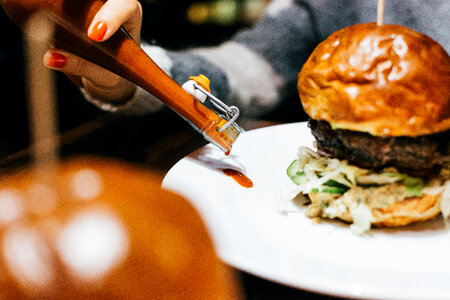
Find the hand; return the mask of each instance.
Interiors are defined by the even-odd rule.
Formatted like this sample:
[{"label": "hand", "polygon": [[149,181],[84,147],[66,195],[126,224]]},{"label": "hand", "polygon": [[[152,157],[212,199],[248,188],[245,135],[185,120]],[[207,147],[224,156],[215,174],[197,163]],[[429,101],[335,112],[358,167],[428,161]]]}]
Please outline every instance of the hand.
[{"label": "hand", "polygon": [[[75,55],[59,49],[51,49],[44,55],[44,65],[49,68],[63,72],[73,81],[78,85],[84,87],[91,96],[102,101],[119,104],[124,102],[130,98],[136,90],[136,86],[132,83],[122,78],[103,68],[81,58]],[[109,0],[102,7],[93,20],[88,30],[88,36],[92,39],[98,42],[105,41],[115,33],[121,25],[125,28],[137,43],[140,43],[140,34],[142,23],[142,8],[140,4],[137,0]]]}]

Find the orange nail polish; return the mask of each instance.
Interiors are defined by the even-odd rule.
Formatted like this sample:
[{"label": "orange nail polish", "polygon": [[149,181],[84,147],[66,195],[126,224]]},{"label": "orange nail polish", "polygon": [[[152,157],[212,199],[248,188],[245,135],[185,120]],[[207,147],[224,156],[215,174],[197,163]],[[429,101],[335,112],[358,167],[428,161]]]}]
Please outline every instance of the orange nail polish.
[{"label": "orange nail polish", "polygon": [[103,40],[107,30],[107,26],[106,23],[102,22],[98,22],[92,29],[89,35],[90,38],[95,41],[99,41]]},{"label": "orange nail polish", "polygon": [[57,68],[62,68],[66,65],[67,59],[64,55],[57,53],[51,53],[47,63],[50,67]]}]

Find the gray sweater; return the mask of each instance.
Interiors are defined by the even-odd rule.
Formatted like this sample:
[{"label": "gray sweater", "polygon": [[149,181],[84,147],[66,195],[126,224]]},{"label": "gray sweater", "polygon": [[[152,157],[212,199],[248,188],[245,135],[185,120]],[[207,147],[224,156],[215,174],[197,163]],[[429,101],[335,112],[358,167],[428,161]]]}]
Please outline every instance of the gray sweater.
[{"label": "gray sweater", "polygon": [[[252,117],[258,117],[273,110],[283,101],[296,93],[297,74],[313,49],[323,40],[338,29],[354,24],[360,23],[377,22],[377,0],[275,0],[270,3],[264,16],[252,27],[237,33],[232,39],[214,47],[190,49],[174,52],[170,52],[158,47],[142,44],[144,48],[158,65],[181,85],[192,75],[204,74],[211,79],[211,92],[225,102],[238,106],[243,114]],[[441,44],[450,53],[450,0],[386,0],[384,23],[400,24],[426,34]],[[143,90],[139,89],[134,100],[123,110],[128,113],[141,114],[153,112],[162,106],[160,102]]]}]

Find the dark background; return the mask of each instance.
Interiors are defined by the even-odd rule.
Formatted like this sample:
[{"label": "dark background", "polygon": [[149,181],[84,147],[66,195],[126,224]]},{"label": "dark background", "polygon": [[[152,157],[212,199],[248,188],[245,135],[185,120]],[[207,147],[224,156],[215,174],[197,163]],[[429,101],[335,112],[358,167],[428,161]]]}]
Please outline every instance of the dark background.
[{"label": "dark background", "polygon": [[[1,90],[0,123],[0,159],[29,146],[29,130],[26,97],[22,33],[7,16],[4,11],[0,8],[0,22],[3,34],[0,46],[0,86]],[[182,49],[187,47],[213,45],[217,44],[233,35],[237,30],[250,26],[253,23],[238,13],[226,23],[220,23],[211,21],[200,24],[194,24],[187,18],[187,11],[194,2],[208,4],[218,0],[208,1],[187,0],[183,1],[156,0],[154,1],[141,1],[144,9],[144,17],[142,35],[142,40],[173,50]],[[85,101],[77,88],[63,75],[57,72],[59,128],[62,133],[67,131],[107,113],[101,111]],[[276,111],[264,116],[264,119],[283,122],[288,122],[300,120],[298,112],[301,107],[297,97],[283,105]],[[139,127],[142,117],[135,120],[131,120],[132,124],[123,128],[119,126],[116,130],[132,131],[135,122]],[[155,118],[159,122],[167,118],[179,118],[172,116],[173,112],[165,112],[166,116],[146,116],[145,118]],[[237,6],[242,5],[244,0],[235,0]],[[177,120],[173,126],[178,126]]]}]

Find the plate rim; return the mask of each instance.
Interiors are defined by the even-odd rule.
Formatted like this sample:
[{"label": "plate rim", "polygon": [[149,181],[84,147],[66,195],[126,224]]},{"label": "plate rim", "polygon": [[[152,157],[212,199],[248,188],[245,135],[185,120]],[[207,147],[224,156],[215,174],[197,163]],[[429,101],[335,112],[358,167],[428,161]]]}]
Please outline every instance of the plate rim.
[{"label": "plate rim", "polygon": [[[328,296],[349,297],[361,297],[375,299],[422,299],[431,297],[438,299],[446,299],[450,298],[450,290],[441,289],[430,294],[428,290],[426,294],[420,293],[415,290],[406,291],[403,289],[392,291],[388,294],[382,291],[366,286],[361,290],[356,289],[352,291],[347,287],[340,283],[333,287],[328,286],[324,290],[324,284],[321,285],[314,281],[302,279],[299,283],[298,278],[293,280],[290,275],[284,276],[277,274],[277,276],[273,276],[273,272],[266,272],[260,263],[255,263],[252,259],[250,264],[242,261],[243,258],[236,255],[235,251],[227,251],[230,249],[223,249],[219,247],[217,249],[218,255],[224,262],[235,268],[262,278],[287,286]],[[173,177],[174,170],[177,170],[182,162],[195,153],[206,147],[214,147],[209,144],[198,149],[185,157],[178,162],[168,171],[163,180],[162,187],[173,190],[175,188],[174,192],[181,192],[172,185],[177,182]],[[252,135],[259,132],[269,130],[277,130],[289,127],[307,129],[306,122],[295,122],[293,123],[279,124],[247,131],[239,139],[245,139],[247,135]],[[189,201],[191,201],[187,195],[182,195]]]}]

